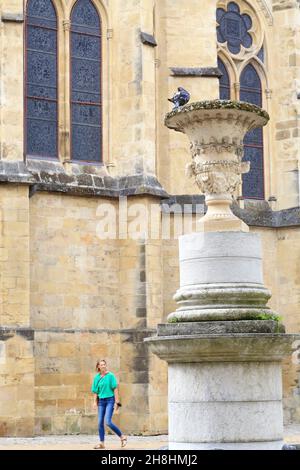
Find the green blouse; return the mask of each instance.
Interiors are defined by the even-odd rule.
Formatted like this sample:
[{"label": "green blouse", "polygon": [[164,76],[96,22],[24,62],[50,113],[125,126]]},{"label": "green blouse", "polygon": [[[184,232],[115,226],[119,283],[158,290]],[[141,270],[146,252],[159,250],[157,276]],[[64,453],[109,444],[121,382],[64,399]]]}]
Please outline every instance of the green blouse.
[{"label": "green blouse", "polygon": [[91,392],[97,394],[99,398],[109,398],[114,396],[114,391],[115,389],[118,385],[117,380],[114,374],[110,372],[107,372],[105,376],[101,377],[102,376],[98,373],[94,378],[91,390],[93,391]]}]

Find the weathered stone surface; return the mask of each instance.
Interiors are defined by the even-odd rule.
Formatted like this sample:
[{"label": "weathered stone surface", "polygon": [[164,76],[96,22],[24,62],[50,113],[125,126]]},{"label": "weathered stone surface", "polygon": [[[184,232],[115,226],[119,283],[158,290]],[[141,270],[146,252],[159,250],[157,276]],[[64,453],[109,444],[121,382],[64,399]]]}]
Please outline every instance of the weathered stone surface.
[{"label": "weathered stone surface", "polygon": [[272,333],[285,332],[284,325],[280,324],[276,321],[268,320],[243,320],[239,321],[223,321],[201,322],[194,322],[163,324],[159,324],[157,328],[157,336],[169,336],[178,335],[185,336],[189,335],[214,334],[246,333]]},{"label": "weathered stone surface", "polygon": [[31,173],[28,170],[26,166],[23,162],[10,162],[0,161],[0,182],[13,183],[18,183],[29,184],[34,182],[35,180]]},{"label": "weathered stone surface", "polygon": [[34,360],[33,356],[34,332],[32,328],[11,326],[9,327],[0,327],[0,429],[0,436],[34,436]]},{"label": "weathered stone surface", "polygon": [[273,11],[275,12],[288,9],[295,8],[299,8],[299,1],[297,0],[273,0]]},{"label": "weathered stone surface", "polygon": [[186,335],[180,336],[155,336],[145,340],[151,348],[152,352],[169,363],[210,362],[231,362],[280,361],[287,355],[291,354],[293,343],[300,339],[300,335],[284,334],[276,334],[237,333],[233,334]]},{"label": "weathered stone surface", "polygon": [[[170,403],[169,408],[169,417],[170,429],[169,438],[171,443],[176,442],[181,443],[186,442],[190,443],[217,442],[234,442],[277,441],[281,442],[283,429],[282,422],[282,414],[281,401],[243,402],[239,401],[235,403],[188,403]],[[202,424],[199,426],[190,426],[192,422]]]},{"label": "weathered stone surface", "polygon": [[168,371],[169,377],[169,399],[170,403],[184,403],[186,399],[190,403],[219,403],[224,404],[233,402],[237,403],[262,402],[281,401],[282,395],[282,385],[281,370],[278,363],[268,362],[231,363],[226,361],[225,363],[204,363],[200,365],[196,363],[186,364],[182,368],[180,364],[171,364]]},{"label": "weathered stone surface", "polygon": [[158,180],[155,176],[147,175],[131,175],[133,176],[122,177],[119,181],[119,185],[120,195],[123,196],[146,194],[148,194],[162,197],[166,197],[167,193],[162,187]]}]

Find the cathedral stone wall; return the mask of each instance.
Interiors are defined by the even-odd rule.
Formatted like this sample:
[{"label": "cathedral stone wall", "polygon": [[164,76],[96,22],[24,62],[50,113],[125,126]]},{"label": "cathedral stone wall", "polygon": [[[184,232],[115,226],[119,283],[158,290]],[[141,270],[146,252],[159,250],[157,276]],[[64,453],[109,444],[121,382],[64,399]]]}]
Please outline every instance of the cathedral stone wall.
[{"label": "cathedral stone wall", "polygon": [[[172,108],[167,100],[180,85],[190,90],[192,101],[219,98],[218,52],[216,29],[216,7],[229,4],[227,0],[125,0],[93,0],[102,20],[103,161],[100,166],[70,161],[70,68],[69,64],[70,14],[74,0],[54,0],[58,16],[59,60],[59,159],[55,161],[24,157],[24,4],[23,0],[0,0],[0,375],[0,436],[77,433],[96,433],[97,417],[93,409],[90,388],[96,360],[106,357],[109,367],[119,377],[122,408],[115,420],[126,433],[167,433],[167,366],[149,352],[143,341],[176,307],[173,296],[179,285],[178,258],[178,219],[170,214],[170,237],[161,236],[162,222],[167,207],[177,202],[177,216],[184,204],[190,204],[194,226],[205,209],[197,188],[184,174],[190,155],[186,136],[168,130],[163,123],[165,113]],[[288,332],[300,332],[299,262],[300,247],[299,175],[300,129],[300,8],[297,0],[234,0],[254,11],[257,18],[257,37],[264,38],[265,64],[255,63],[262,82],[263,104],[272,117],[264,132],[265,154],[265,201],[240,201],[235,210],[253,230],[261,234],[263,243],[265,283],[273,293],[270,305],[282,316]],[[285,361],[283,377],[285,417],[286,422],[300,422],[299,364],[290,358]],[[235,66],[223,50],[222,58],[232,65],[232,96],[236,98],[239,90],[238,76],[245,62]],[[117,220],[117,235],[106,239],[99,232],[107,208],[113,212],[107,219],[108,228]],[[137,224],[142,224],[149,236],[133,237]],[[145,218],[150,213],[156,214],[153,223]]]}]

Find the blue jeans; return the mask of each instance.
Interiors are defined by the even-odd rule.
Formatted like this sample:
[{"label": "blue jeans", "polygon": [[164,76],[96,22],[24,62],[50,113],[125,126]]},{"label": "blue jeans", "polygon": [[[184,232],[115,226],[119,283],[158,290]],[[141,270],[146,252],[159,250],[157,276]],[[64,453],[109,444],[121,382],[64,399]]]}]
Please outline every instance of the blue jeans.
[{"label": "blue jeans", "polygon": [[115,398],[113,397],[108,398],[104,398],[99,400],[98,411],[98,426],[100,441],[104,442],[105,433],[104,424],[104,419],[106,416],[106,425],[121,438],[122,434],[118,427],[112,422],[112,418],[114,410]]}]

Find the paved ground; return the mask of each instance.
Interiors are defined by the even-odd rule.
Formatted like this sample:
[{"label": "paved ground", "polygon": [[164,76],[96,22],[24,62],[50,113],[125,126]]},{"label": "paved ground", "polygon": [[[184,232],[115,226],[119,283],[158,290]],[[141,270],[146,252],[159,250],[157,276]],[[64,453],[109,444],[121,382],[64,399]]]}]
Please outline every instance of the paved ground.
[{"label": "paved ground", "polygon": [[[67,436],[52,436],[29,438],[0,438],[0,450],[91,450],[98,441],[97,436],[81,435],[71,436]],[[152,450],[159,449],[167,445],[168,440],[168,436],[162,435],[164,436],[145,436],[141,437],[133,436],[128,436],[128,445],[124,448],[130,450],[147,449]],[[300,444],[300,424],[285,427],[284,438],[286,443],[295,443]],[[120,449],[120,440],[114,436],[107,436],[106,443],[106,448],[109,450],[115,450]]]},{"label": "paved ground", "polygon": [[[0,451],[3,450],[91,450],[99,441],[98,435],[83,435],[65,436],[49,436],[30,438],[0,438]],[[168,436],[128,436],[128,441],[127,445],[123,450],[132,450],[145,449],[154,450],[166,446],[168,441]],[[106,437],[106,449],[111,450],[121,449],[119,438],[110,435]]]}]

